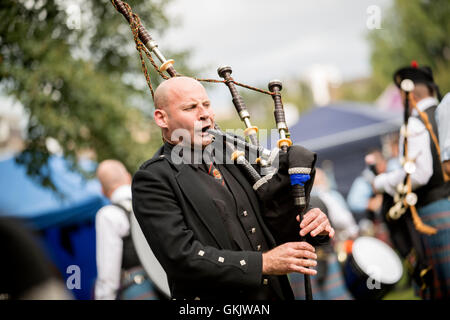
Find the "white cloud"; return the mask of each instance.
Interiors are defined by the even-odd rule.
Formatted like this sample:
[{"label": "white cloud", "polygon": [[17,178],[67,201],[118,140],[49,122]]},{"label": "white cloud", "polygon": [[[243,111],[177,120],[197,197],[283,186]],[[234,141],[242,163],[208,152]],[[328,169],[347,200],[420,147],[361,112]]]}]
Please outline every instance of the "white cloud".
[{"label": "white cloud", "polygon": [[314,63],[335,64],[346,79],[369,75],[369,50],[364,35],[368,30],[366,24],[368,16],[366,10],[370,5],[377,5],[384,9],[392,0],[364,0],[352,1],[348,0],[338,1],[328,0],[306,1],[286,0],[277,2],[273,1],[251,0],[242,1],[236,0],[221,1],[213,0],[174,0],[166,12],[174,19],[180,19],[181,27],[169,29],[159,41],[162,50],[169,47],[173,49],[193,49],[193,55],[190,63],[197,67],[208,67],[206,76],[217,78],[216,68],[225,64],[231,65],[237,77],[242,81],[254,82],[269,81],[271,77],[281,78],[299,75]]},{"label": "white cloud", "polygon": [[[368,17],[367,8],[372,5],[380,6],[382,15],[384,9],[391,4],[393,0],[318,0],[314,1],[284,0],[277,1],[257,0],[173,0],[166,12],[173,22],[180,21],[179,26],[170,28],[162,35],[155,34],[155,39],[159,44],[162,52],[169,49],[191,49],[192,55],[189,63],[196,68],[204,68],[204,72],[195,76],[207,77],[218,79],[217,68],[223,65],[231,65],[234,78],[241,82],[266,88],[266,84],[273,79],[286,80],[294,78],[304,78],[311,66],[318,64],[334,66],[340,71],[344,81],[370,75],[370,54],[365,35],[369,31],[366,24]],[[216,89],[208,92],[219,113],[232,107],[228,91],[223,85]]]}]

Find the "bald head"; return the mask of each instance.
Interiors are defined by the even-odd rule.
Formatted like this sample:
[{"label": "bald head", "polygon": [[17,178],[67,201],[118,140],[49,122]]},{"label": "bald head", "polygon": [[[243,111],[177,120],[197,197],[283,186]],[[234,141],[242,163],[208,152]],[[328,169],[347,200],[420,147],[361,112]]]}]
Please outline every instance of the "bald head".
[{"label": "bald head", "polygon": [[155,109],[153,114],[155,122],[161,129],[163,140],[175,145],[183,141],[187,144],[205,146],[212,142],[212,136],[201,130],[205,128],[214,126],[214,113],[211,107],[211,102],[205,89],[197,80],[187,77],[175,77],[164,81],[158,87],[155,93]]},{"label": "bald head", "polygon": [[173,77],[162,82],[157,88],[154,95],[154,100],[155,108],[167,110],[167,106],[170,104],[171,100],[175,99],[180,96],[189,92],[193,89],[200,87],[204,89],[204,88],[200,82],[192,78],[186,77]]},{"label": "bald head", "polygon": [[131,176],[122,163],[116,160],[103,160],[99,165],[96,173],[99,180],[102,186],[103,192],[106,197],[110,198],[112,193],[119,187],[123,185],[127,185],[131,184]]}]

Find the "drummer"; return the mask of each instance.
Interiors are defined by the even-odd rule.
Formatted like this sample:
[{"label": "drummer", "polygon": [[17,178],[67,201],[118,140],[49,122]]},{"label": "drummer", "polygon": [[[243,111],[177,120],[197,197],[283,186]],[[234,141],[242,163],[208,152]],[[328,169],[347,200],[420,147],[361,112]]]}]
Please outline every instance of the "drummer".
[{"label": "drummer", "polygon": [[[449,181],[445,182],[437,150],[425,125],[414,108],[410,113],[408,120],[407,130],[400,130],[400,147],[402,151],[406,131],[408,139],[407,149],[408,159],[414,159],[414,170],[409,170],[412,183],[412,189],[418,198],[416,206],[420,219],[426,224],[437,229],[437,233],[433,235],[418,234],[418,239],[422,241],[425,249],[424,256],[428,267],[421,270],[416,270],[421,277],[419,284],[422,288],[419,295],[426,300],[431,298],[440,299],[450,298],[450,202],[449,198],[450,192]],[[437,86],[434,82],[432,71],[429,67],[419,67],[414,61],[412,65],[397,70],[394,75],[395,84],[400,88],[400,84],[405,78],[414,81],[414,90],[410,93],[417,103],[417,108],[426,114],[436,136],[438,136],[435,118],[435,111],[438,104],[439,91]],[[378,175],[375,179],[373,185],[377,192],[386,192],[392,196],[396,193],[397,186],[403,183],[406,175],[404,167],[394,171]]]}]

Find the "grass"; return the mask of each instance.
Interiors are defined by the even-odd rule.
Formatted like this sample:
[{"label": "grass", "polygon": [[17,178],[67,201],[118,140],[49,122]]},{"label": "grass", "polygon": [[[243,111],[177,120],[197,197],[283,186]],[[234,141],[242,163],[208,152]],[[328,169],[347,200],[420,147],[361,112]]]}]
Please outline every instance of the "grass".
[{"label": "grass", "polygon": [[406,288],[408,289],[395,290],[395,289],[387,294],[383,299],[384,300],[422,300],[414,294],[414,289],[412,288]]},{"label": "grass", "polygon": [[413,286],[412,285],[411,281],[409,281],[409,277],[407,269],[406,262],[404,262],[404,271],[402,277],[392,290],[383,297],[383,300],[421,300],[421,298],[415,295]]}]

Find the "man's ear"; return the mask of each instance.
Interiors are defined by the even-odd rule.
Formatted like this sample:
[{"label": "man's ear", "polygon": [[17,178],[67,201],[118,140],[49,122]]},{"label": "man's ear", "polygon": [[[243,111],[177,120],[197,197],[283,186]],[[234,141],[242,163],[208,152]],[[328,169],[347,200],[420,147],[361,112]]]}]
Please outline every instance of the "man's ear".
[{"label": "man's ear", "polygon": [[161,128],[166,128],[168,127],[167,122],[167,114],[165,110],[159,109],[155,109],[154,114],[154,119],[156,124]]}]

